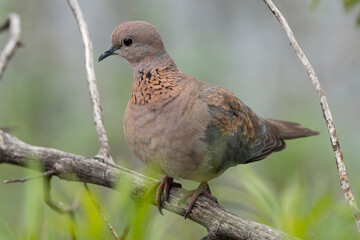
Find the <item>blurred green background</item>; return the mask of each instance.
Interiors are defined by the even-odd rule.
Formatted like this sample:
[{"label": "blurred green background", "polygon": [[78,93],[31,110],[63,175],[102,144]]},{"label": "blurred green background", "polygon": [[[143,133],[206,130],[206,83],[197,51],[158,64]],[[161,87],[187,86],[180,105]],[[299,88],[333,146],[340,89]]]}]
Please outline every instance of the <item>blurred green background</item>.
[{"label": "blurred green background", "polygon": [[[95,58],[110,46],[109,35],[118,24],[131,20],[145,20],[155,25],[162,36],[168,51],[181,70],[203,80],[229,89],[259,114],[264,117],[298,122],[307,127],[320,131],[322,135],[304,139],[288,141],[287,150],[272,155],[263,161],[230,169],[218,178],[210,182],[213,193],[222,205],[238,215],[269,225],[305,239],[359,239],[353,217],[341,191],[334,158],[316,94],[304,70],[276,19],[261,0],[196,0],[171,1],[167,0],[89,1],[81,0],[81,4],[93,41]],[[10,63],[0,84],[0,127],[14,127],[13,134],[28,143],[58,149],[91,157],[97,153],[97,141],[93,123],[84,65],[84,49],[77,25],[65,0],[57,1],[34,0],[30,1],[0,1],[0,21],[4,21],[10,11],[18,12],[22,19],[22,41],[25,47],[19,49]],[[277,5],[289,22],[299,43],[313,65],[325,89],[340,139],[353,192],[360,205],[360,165],[358,154],[360,127],[360,30],[356,26],[358,1],[298,1],[277,1]],[[41,179],[21,184],[2,184],[3,180],[35,175],[36,172],[13,166],[0,165],[0,239],[71,239],[69,227],[73,222],[67,217],[56,213],[43,203]],[[90,186],[117,232],[123,231],[128,218],[134,224],[128,239],[198,239],[206,234],[206,230],[198,225],[168,212],[160,216],[155,207],[147,206],[138,209],[130,199],[124,186],[121,193],[100,187]],[[120,165],[145,173],[145,167],[127,148],[122,129],[122,117],[131,92],[132,74],[131,67],[125,60],[114,57],[95,65],[98,83],[103,106],[105,125],[109,136],[113,157]],[[79,239],[112,239],[109,231],[84,191],[82,184],[54,179],[53,184],[53,198],[69,204],[80,193],[80,206],[76,214],[76,233]],[[184,188],[193,189],[198,184],[182,180]],[[0,44],[2,48],[8,37],[8,33],[0,33]]]}]

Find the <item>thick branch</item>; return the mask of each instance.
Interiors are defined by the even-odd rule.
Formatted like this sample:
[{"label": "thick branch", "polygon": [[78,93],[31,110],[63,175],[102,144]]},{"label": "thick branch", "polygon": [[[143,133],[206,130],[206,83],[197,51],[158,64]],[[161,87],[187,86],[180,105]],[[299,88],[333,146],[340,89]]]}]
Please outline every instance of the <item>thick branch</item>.
[{"label": "thick branch", "polygon": [[98,137],[99,150],[98,157],[102,158],[106,163],[115,164],[110,154],[110,149],[103,121],[102,113],[102,109],[100,100],[99,93],[96,81],[94,68],[93,61],[93,50],[92,43],[90,37],[89,31],[82,12],[77,0],[67,0],[69,4],[74,15],[80,30],[85,48],[85,62],[87,74],[87,79],[89,88],[90,96],[93,108],[93,112],[94,120]]},{"label": "thick branch", "polygon": [[306,69],[312,83],[317,93],[326,123],[330,137],[332,148],[335,156],[341,187],[344,193],[345,197],[353,212],[358,229],[360,232],[360,212],[356,204],[356,202],[351,190],[346,171],[345,166],[343,155],[340,146],[334,123],[330,109],[323,89],[312,66],[297,42],[293,33],[286,20],[271,0],[264,0],[264,1],[272,12],[276,17],[282,26],[285,31],[288,38],[295,51]]},{"label": "thick branch", "polygon": [[20,21],[20,17],[15,13],[11,13],[5,23],[0,26],[0,31],[9,28],[10,32],[10,36],[8,41],[0,55],[0,79],[1,79],[8,62],[11,58],[15,52],[16,48],[20,45],[20,38],[21,32]]},{"label": "thick branch", "polygon": [[[106,164],[87,157],[71,154],[54,149],[32,146],[25,143],[13,136],[0,130],[0,163],[6,163],[25,167],[34,166],[42,166],[44,172],[54,170],[59,178],[90,183],[112,188],[119,183],[126,184],[130,186],[132,197],[135,199],[143,199],[151,186],[156,183],[156,180],[119,166],[110,166]],[[246,219],[237,216],[206,198],[201,196],[188,216],[188,218],[198,223],[207,228],[211,236],[209,239],[246,239],[250,240],[261,239],[295,239],[280,231],[265,225]],[[164,203],[164,208],[178,215],[183,215],[187,207],[187,203],[181,201],[187,192],[185,189],[175,188],[170,191],[170,197],[169,201]],[[155,205],[155,200],[153,196],[151,203]]]}]

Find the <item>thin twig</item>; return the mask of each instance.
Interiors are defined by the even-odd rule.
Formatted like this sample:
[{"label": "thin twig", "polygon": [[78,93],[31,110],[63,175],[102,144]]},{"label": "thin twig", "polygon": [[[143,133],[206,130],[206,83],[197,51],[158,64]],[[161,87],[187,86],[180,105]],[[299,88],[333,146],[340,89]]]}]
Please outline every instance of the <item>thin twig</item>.
[{"label": "thin twig", "polygon": [[44,186],[43,194],[44,200],[47,205],[57,212],[61,214],[73,214],[73,211],[77,208],[79,204],[78,199],[75,199],[75,200],[71,206],[65,206],[60,202],[56,203],[52,200],[50,192],[51,192],[51,181],[52,175],[44,177],[43,182],[43,188]]},{"label": "thin twig", "polygon": [[91,192],[87,184],[88,183],[84,183],[84,186],[87,192],[89,197],[95,206],[99,214],[102,218],[104,222],[108,227],[111,233],[114,237],[117,240],[119,240],[120,239],[116,231],[111,224],[105,215],[101,207],[97,202]]},{"label": "thin twig", "polygon": [[5,185],[6,184],[13,183],[23,183],[27,181],[36,179],[52,175],[56,173],[56,171],[54,170],[51,170],[44,172],[39,175],[31,177],[26,178],[22,178],[9,180],[4,180]]},{"label": "thin twig", "polygon": [[3,50],[0,54],[0,78],[1,80],[4,71],[8,63],[8,62],[14,54],[17,47],[20,46],[21,24],[19,15],[15,13],[11,13],[5,23],[0,26],[0,31],[9,28],[10,34],[10,36],[8,42],[5,46]]},{"label": "thin twig", "polygon": [[290,42],[301,61],[306,69],[312,83],[317,93],[326,123],[330,137],[331,143],[335,156],[341,187],[344,193],[345,197],[353,212],[357,226],[359,232],[360,230],[360,212],[350,187],[348,177],[346,172],[344,160],[341,148],[339,142],[334,123],[330,109],[323,89],[320,83],[312,66],[297,42],[293,33],[286,20],[271,0],[263,0],[266,4],[279,21],[285,31],[288,38],[289,38]]},{"label": "thin twig", "polygon": [[[72,239],[72,240],[76,240],[77,239],[75,231],[74,224],[76,227],[75,210],[78,208],[79,204],[78,197],[76,198],[71,206],[65,206],[60,202],[55,203],[52,199],[51,196],[51,179],[53,175],[48,175],[50,176],[45,176],[43,179],[43,197],[46,204],[55,211],[60,214],[68,214],[73,224],[70,224],[70,231]],[[56,171],[55,174],[57,173]]]},{"label": "thin twig", "polygon": [[79,27],[80,32],[82,36],[83,41],[85,48],[85,62],[87,74],[87,79],[89,88],[90,96],[93,108],[93,112],[94,120],[98,137],[99,151],[97,157],[103,160],[107,163],[115,164],[110,154],[110,149],[103,121],[102,113],[102,109],[100,100],[99,93],[96,81],[94,68],[93,63],[93,50],[92,43],[90,37],[89,31],[82,12],[77,0],[67,0],[68,3],[73,13]]}]

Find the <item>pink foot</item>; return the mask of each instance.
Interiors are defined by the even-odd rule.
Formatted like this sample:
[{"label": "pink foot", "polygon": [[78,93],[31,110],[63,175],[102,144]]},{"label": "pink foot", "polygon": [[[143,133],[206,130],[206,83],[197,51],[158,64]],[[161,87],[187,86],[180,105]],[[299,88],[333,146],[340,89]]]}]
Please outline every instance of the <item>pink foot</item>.
[{"label": "pink foot", "polygon": [[163,216],[162,209],[162,194],[164,197],[164,201],[168,201],[169,197],[169,194],[171,187],[182,187],[181,184],[175,182],[172,180],[174,179],[167,176],[165,176],[160,182],[156,192],[156,200],[158,209],[161,215],[162,214]]},{"label": "pink foot", "polygon": [[186,219],[188,215],[191,211],[192,210],[195,203],[199,196],[202,194],[206,196],[211,200],[217,203],[218,203],[217,198],[212,195],[208,184],[206,183],[208,182],[202,182],[200,184],[196,190],[190,191],[189,190],[188,194],[182,199],[185,200],[191,196],[190,201],[184,215],[185,219]]}]

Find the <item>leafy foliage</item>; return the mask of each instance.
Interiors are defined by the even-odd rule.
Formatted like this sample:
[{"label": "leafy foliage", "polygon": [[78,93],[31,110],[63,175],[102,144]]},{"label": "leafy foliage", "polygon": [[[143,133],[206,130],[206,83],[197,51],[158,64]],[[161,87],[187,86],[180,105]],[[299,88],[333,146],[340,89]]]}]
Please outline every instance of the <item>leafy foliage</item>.
[{"label": "leafy foliage", "polygon": [[[343,3],[346,9],[349,10],[355,8],[355,6],[359,6],[360,0],[343,0]],[[360,10],[356,20],[357,25],[360,26]]]},{"label": "leafy foliage", "polygon": [[350,9],[354,7],[356,4],[360,3],[360,0],[342,0],[344,5],[346,9]]},{"label": "leafy foliage", "polygon": [[[360,6],[360,0],[341,0],[343,4],[345,9],[349,11],[357,7],[358,6]],[[315,8],[320,4],[321,0],[312,0],[310,4],[310,7],[314,9]],[[356,21],[357,26],[360,26],[360,10],[359,12]]]}]

